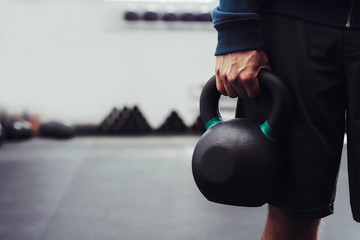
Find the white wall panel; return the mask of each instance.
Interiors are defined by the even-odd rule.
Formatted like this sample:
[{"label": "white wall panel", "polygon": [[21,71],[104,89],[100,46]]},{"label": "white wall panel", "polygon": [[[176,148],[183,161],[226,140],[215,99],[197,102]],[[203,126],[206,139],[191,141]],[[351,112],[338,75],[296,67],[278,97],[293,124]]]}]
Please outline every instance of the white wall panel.
[{"label": "white wall panel", "polygon": [[[119,1],[66,1],[56,0],[10,1],[2,0],[0,4],[0,77],[1,85],[0,106],[12,112],[27,110],[33,113],[39,113],[43,120],[55,119],[75,123],[97,123],[115,106],[120,107],[138,105],[153,127],[158,127],[173,108],[178,111],[187,124],[191,124],[197,116],[197,100],[201,85],[214,71],[214,51],[216,43],[216,34],[210,23],[178,23],[172,24],[162,22],[152,23],[126,23],[122,17],[126,4]],[[188,6],[183,3],[175,3],[179,6]],[[141,3],[145,9],[148,3]]]}]

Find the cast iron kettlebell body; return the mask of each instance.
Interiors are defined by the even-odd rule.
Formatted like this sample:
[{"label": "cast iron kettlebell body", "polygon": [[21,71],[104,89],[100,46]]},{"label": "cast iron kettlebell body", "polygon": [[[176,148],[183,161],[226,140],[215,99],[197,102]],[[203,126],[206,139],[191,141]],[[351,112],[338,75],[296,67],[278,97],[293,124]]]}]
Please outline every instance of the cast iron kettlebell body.
[{"label": "cast iron kettlebell body", "polygon": [[285,84],[272,73],[266,70],[261,70],[258,77],[262,91],[268,91],[273,101],[273,107],[266,121],[260,125],[256,122],[245,118],[238,118],[223,122],[218,107],[220,95],[216,88],[216,80],[215,76],[210,79],[203,89],[200,100],[200,115],[207,129],[196,145],[193,155],[192,168],[194,179],[201,193],[210,201],[231,205],[253,207],[261,206],[270,201],[281,179],[281,163],[283,156],[278,140],[280,131],[285,123],[291,108],[291,96]]}]

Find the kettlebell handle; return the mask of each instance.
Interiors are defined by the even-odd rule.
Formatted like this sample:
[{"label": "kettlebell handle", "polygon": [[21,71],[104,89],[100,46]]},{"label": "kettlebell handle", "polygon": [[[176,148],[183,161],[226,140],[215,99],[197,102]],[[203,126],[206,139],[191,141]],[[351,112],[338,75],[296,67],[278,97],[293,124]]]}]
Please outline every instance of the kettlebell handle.
[{"label": "kettlebell handle", "polygon": [[[265,135],[272,141],[277,141],[278,136],[286,122],[291,111],[292,101],[292,97],[287,86],[280,78],[270,71],[262,68],[258,75],[259,84],[262,90],[269,92],[273,101],[273,105],[270,113],[265,122],[260,126]],[[203,88],[200,98],[200,115],[202,120],[205,124],[207,130],[219,123],[223,121],[219,109],[219,100],[221,95],[216,88],[216,76],[212,76],[208,81]]]}]

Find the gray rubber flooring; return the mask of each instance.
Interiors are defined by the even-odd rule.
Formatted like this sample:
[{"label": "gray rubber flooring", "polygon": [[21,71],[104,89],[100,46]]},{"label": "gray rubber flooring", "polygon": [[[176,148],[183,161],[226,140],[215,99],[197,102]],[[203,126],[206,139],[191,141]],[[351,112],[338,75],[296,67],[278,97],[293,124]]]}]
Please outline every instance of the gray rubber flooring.
[{"label": "gray rubber flooring", "polygon": [[[141,137],[137,138],[77,138],[67,141],[59,141],[38,139],[17,143],[7,143],[0,150],[0,240],[144,240],[182,240],[193,239],[199,240],[240,239],[247,240],[260,239],[266,215],[266,207],[256,208],[231,207],[208,202],[199,192],[194,183],[191,172],[191,159],[192,151],[197,139],[196,137]],[[332,240],[360,240],[360,227],[351,217],[348,197],[346,167],[344,160],[339,177],[338,194],[335,209],[336,213],[324,220],[321,229],[321,239]],[[346,159],[346,150],[342,156]]]}]

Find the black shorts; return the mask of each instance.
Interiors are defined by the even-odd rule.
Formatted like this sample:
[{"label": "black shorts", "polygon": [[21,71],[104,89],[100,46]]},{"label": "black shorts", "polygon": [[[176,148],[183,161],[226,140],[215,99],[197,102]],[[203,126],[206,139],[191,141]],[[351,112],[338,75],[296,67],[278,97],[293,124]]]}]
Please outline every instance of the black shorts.
[{"label": "black shorts", "polygon": [[[351,203],[354,219],[360,222],[360,53],[360,31],[321,25],[283,16],[263,14],[262,34],[265,45],[265,50],[269,57],[272,70],[288,83],[294,97],[294,104],[288,124],[284,128],[282,138],[280,142],[284,149],[286,157],[284,163],[286,169],[283,184],[278,193],[271,203],[280,208],[291,217],[302,219],[310,219],[321,218],[333,213],[333,206],[343,144],[345,123],[345,111],[347,116],[349,176]],[[266,93],[262,93],[260,100],[246,100],[244,110],[246,116],[260,122],[264,121],[271,106],[271,102]]]}]

